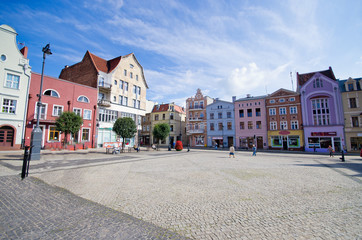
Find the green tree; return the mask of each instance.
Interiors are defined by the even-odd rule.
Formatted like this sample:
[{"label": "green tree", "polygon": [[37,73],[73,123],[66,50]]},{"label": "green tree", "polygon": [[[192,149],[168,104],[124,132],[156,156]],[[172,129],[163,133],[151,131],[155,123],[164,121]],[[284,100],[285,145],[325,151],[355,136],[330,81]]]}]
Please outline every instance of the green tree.
[{"label": "green tree", "polygon": [[67,135],[70,133],[74,135],[80,130],[81,126],[83,123],[83,119],[78,115],[73,112],[69,112],[65,111],[58,117],[55,123],[56,130],[61,131],[59,132],[64,132],[65,135],[64,140],[64,144],[66,144],[67,139]]},{"label": "green tree", "polygon": [[123,140],[122,149],[124,148],[125,138],[130,138],[134,137],[134,136],[137,131],[137,127],[133,119],[129,117],[125,117],[123,118],[118,118],[114,124],[112,129],[118,136],[122,137]]},{"label": "green tree", "polygon": [[160,124],[156,124],[153,129],[153,136],[157,139],[162,141],[166,139],[170,132],[170,128],[169,124],[165,123],[158,123]]}]

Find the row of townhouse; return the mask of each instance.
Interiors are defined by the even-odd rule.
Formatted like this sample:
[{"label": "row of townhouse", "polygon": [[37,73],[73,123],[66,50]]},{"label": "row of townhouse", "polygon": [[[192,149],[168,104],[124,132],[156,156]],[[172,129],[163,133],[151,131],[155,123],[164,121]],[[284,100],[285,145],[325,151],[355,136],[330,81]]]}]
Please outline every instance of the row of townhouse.
[{"label": "row of townhouse", "polygon": [[260,149],[299,150],[325,152],[330,144],[337,152],[345,148],[349,151],[356,151],[362,148],[362,104],[361,78],[342,80],[336,79],[331,67],[327,70],[301,74],[297,73],[297,79],[298,87],[296,92],[284,89],[280,89],[268,95],[253,97],[249,95],[245,98],[237,99],[233,97],[231,102],[223,101],[203,96],[199,88],[196,95],[186,100],[186,114],[187,142],[194,146],[220,146],[227,147],[232,144],[241,149],[250,149],[254,144]]},{"label": "row of townhouse", "polygon": [[79,115],[83,118],[83,125],[78,133],[65,140],[83,144],[81,145],[88,147],[103,147],[104,143],[120,141],[112,130],[113,124],[118,117],[132,117],[137,125],[138,131],[135,137],[127,140],[126,144],[133,145],[139,142],[141,127],[141,119],[145,114],[150,104],[146,99],[147,83],[145,79],[143,69],[133,53],[115,58],[107,61],[87,51],[83,58],[80,62],[62,69],[59,78],[44,76],[42,92],[40,92],[41,75],[31,71],[27,57],[27,46],[19,50],[16,39],[17,33],[13,28],[7,25],[0,25],[0,38],[2,43],[0,47],[0,101],[1,105],[0,120],[0,150],[11,149],[18,149],[22,146],[30,144],[32,131],[36,124],[37,118],[37,110],[38,94],[42,94],[42,105],[40,106],[39,123],[43,135],[42,140],[42,148],[59,148],[65,136],[55,129],[55,122],[58,116],[64,111],[72,111]]}]

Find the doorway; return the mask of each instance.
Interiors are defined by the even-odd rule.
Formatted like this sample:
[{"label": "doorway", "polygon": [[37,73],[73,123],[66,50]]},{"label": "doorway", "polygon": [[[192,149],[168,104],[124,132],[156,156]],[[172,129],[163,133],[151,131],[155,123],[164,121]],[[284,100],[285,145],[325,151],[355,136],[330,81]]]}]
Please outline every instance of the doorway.
[{"label": "doorway", "polygon": [[14,129],[11,127],[5,126],[0,128],[0,146],[3,147],[11,147],[13,146],[14,134]]},{"label": "doorway", "polygon": [[257,136],[257,148],[259,149],[263,149],[263,137],[259,136],[258,138]]},{"label": "doorway", "polygon": [[286,136],[283,136],[283,150],[288,150],[288,140]]}]

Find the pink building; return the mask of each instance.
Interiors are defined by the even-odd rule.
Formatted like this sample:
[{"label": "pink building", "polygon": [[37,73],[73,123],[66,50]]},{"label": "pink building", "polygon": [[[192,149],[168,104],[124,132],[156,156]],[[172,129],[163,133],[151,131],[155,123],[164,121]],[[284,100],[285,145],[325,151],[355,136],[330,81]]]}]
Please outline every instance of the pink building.
[{"label": "pink building", "polygon": [[268,145],[267,144],[267,129],[265,101],[266,96],[262,96],[252,97],[248,94],[246,98],[241,98],[234,101],[235,117],[235,128],[236,148],[251,149],[254,143],[258,149],[267,149]]},{"label": "pink building", "polygon": [[[78,134],[74,136],[68,136],[67,142],[71,141],[76,144],[79,148],[86,147],[95,147],[96,143],[96,136],[97,100],[97,88],[87,86],[52,77],[44,76],[43,80],[42,105],[40,112],[40,120],[39,125],[43,132],[42,143],[42,147],[47,148],[60,148],[65,136],[55,129],[55,121],[62,112],[67,111],[72,111],[79,115],[83,118],[83,124]],[[32,73],[29,94],[28,109],[25,136],[25,145],[30,145],[31,137],[31,133],[36,124],[37,119],[37,106],[38,96],[40,89],[41,75],[37,73]]]}]

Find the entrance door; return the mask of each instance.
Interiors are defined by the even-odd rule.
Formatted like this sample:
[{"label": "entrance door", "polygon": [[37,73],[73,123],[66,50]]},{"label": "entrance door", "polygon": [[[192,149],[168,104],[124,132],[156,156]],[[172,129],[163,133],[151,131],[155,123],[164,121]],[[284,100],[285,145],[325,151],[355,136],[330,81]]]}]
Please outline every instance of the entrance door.
[{"label": "entrance door", "polygon": [[233,137],[228,137],[228,146],[229,148],[232,144],[233,146]]},{"label": "entrance door", "polygon": [[263,137],[259,136],[258,138],[257,136],[257,148],[259,149],[263,149]]},{"label": "entrance door", "polygon": [[13,146],[14,132],[13,128],[9,127],[3,127],[1,128],[0,129],[0,146],[3,147],[11,147]]},{"label": "entrance door", "polygon": [[287,136],[286,138],[284,135],[283,140],[283,150],[288,150]]}]

